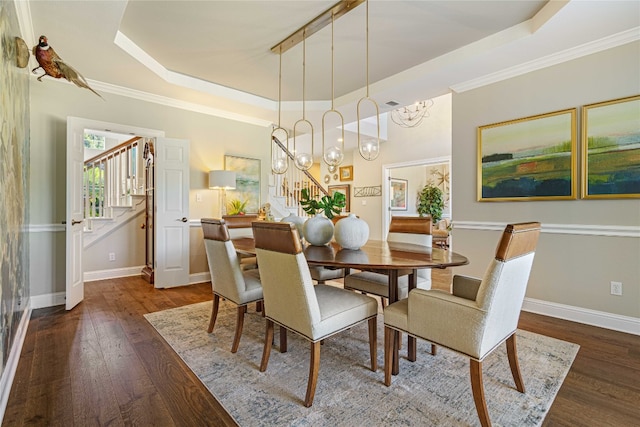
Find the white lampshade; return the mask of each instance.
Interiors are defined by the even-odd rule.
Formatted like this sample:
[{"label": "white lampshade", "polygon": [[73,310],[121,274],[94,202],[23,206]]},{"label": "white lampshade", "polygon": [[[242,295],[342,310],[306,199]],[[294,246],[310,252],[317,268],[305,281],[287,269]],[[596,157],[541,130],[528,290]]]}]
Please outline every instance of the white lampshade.
[{"label": "white lampshade", "polygon": [[209,171],[209,189],[235,189],[236,185],[236,173],[233,171],[219,170]]}]

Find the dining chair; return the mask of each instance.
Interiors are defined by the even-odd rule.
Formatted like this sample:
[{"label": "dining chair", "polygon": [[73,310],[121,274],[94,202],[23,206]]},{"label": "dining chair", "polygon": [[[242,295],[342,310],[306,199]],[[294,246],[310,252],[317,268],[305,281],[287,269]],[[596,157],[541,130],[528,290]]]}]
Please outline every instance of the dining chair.
[{"label": "dining chair", "polygon": [[[251,223],[259,220],[258,214],[244,214],[242,215],[223,215],[222,219],[224,220],[229,232],[229,234],[231,239],[243,237],[248,237],[253,238]],[[257,269],[257,261],[255,256],[247,256],[239,255],[240,265],[243,270]]]},{"label": "dining chair", "polygon": [[294,224],[279,222],[255,222],[253,226],[256,250],[264,294],[266,329],[263,354],[260,366],[261,373],[267,369],[273,337],[274,323],[298,334],[310,342],[310,369],[304,406],[309,407],[313,404],[320,363],[320,345],[322,341],[361,322],[368,321],[371,370],[377,371],[377,303],[375,299],[331,286],[313,284],[298,232]]},{"label": "dining chair", "polygon": [[385,360],[385,371],[384,382],[388,387],[391,383],[391,375],[399,371],[397,342],[399,333],[404,332],[410,335],[450,349],[470,358],[470,378],[476,410],[482,426],[491,425],[486,403],[482,375],[482,362],[496,347],[505,342],[510,367],[517,391],[525,392],[517,358],[515,333],[533,261],[541,226],[538,222],[508,224],[503,233],[494,257],[481,280],[459,275],[453,276],[453,293],[436,290],[415,289],[410,292],[408,298],[389,305],[384,311],[385,333],[384,338]]},{"label": "dining chair", "polygon": [[[430,216],[420,217],[394,216],[391,220],[387,238],[387,242],[409,243],[428,247],[432,247],[432,222]],[[383,309],[385,306],[385,301],[389,296],[388,276],[383,273],[371,271],[363,271],[347,275],[344,280],[344,288],[380,296]],[[417,288],[426,289],[431,289],[431,269],[417,269]],[[408,291],[409,275],[398,276],[398,299],[406,298]]]},{"label": "dining chair", "polygon": [[238,256],[231,240],[229,231],[224,220],[203,218],[201,222],[204,235],[205,248],[211,277],[213,296],[213,303],[211,316],[208,328],[209,333],[213,332],[219,308],[220,298],[228,300],[237,305],[236,328],[231,353],[237,352],[242,332],[247,305],[254,302],[261,303],[263,299],[263,293],[258,269],[243,270]]}]

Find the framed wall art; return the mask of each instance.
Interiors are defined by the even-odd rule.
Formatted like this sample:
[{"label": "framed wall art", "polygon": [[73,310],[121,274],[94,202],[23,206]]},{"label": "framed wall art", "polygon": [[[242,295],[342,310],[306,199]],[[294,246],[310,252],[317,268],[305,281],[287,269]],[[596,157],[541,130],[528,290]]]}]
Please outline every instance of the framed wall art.
[{"label": "framed wall art", "polygon": [[389,187],[390,203],[390,209],[393,211],[403,210],[407,210],[407,193],[408,181],[404,179],[389,178],[389,182],[390,188]]},{"label": "framed wall art", "polygon": [[353,180],[353,167],[352,165],[350,166],[339,167],[339,175],[340,181],[349,181]]},{"label": "framed wall art", "polygon": [[224,162],[225,170],[236,171],[236,189],[227,191],[227,201],[235,199],[243,201],[247,200],[246,213],[258,213],[260,206],[260,186],[261,168],[260,159],[257,159],[225,155]]},{"label": "framed wall art", "polygon": [[576,116],[577,109],[573,108],[479,127],[477,132],[478,144],[477,175],[477,201],[519,201],[576,199],[576,151],[577,147]]},{"label": "framed wall art", "polygon": [[640,198],[640,95],[592,104],[582,107],[582,165],[581,196],[588,199],[617,198]]},{"label": "framed wall art", "polygon": [[344,212],[350,212],[350,184],[345,184],[341,185],[334,185],[328,186],[328,189],[329,195],[333,196],[334,193],[339,192],[345,195],[346,202],[344,210]]}]

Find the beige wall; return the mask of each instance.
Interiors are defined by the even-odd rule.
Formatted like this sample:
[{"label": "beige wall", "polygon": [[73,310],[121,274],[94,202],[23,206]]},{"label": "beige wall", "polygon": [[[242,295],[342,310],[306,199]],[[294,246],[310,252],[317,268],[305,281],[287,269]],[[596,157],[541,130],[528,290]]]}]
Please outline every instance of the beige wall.
[{"label": "beige wall", "polygon": [[[555,234],[543,229],[527,293],[528,298],[631,317],[640,318],[640,239],[636,237],[607,237],[598,232],[600,226],[626,226],[637,231],[640,224],[640,200],[636,199],[480,203],[476,201],[476,131],[478,126],[575,107],[587,104],[640,94],[640,44],[636,42],[453,96],[453,133],[452,168],[454,224],[458,222],[453,231],[454,249],[470,258],[472,264],[457,271],[481,276],[495,249],[500,231],[482,231],[489,224],[536,220],[548,225],[557,225]],[[610,296],[610,280],[623,282],[624,296]],[[594,226],[596,230],[577,235],[581,226]],[[578,118],[578,135],[581,130]]]},{"label": "beige wall", "polygon": [[[164,131],[166,138],[190,139],[190,219],[194,220],[215,215],[218,210],[218,196],[216,191],[208,189],[208,170],[224,168],[224,154],[262,159],[262,201],[266,200],[268,177],[269,141],[270,129],[106,93],[104,101],[89,92],[70,85],[47,79],[40,82],[31,79],[31,183],[31,224],[54,230],[35,233],[34,241],[44,243],[31,245],[31,259],[54,259],[52,263],[32,263],[32,269],[39,280],[32,280],[32,295],[43,295],[64,291],[64,258],[55,254],[61,243],[64,249],[64,233],[59,225],[65,216],[65,188],[66,118],[70,116]],[[191,274],[208,271],[200,230],[191,228]],[[140,250],[140,242],[114,238],[98,243],[88,251],[89,255],[109,252],[125,245]],[[85,266],[94,271],[117,267],[137,266],[143,263],[138,255],[124,263],[124,257],[118,257],[115,264],[95,257]],[[196,193],[201,193],[202,202],[196,202]],[[125,254],[133,249],[120,249]]]}]

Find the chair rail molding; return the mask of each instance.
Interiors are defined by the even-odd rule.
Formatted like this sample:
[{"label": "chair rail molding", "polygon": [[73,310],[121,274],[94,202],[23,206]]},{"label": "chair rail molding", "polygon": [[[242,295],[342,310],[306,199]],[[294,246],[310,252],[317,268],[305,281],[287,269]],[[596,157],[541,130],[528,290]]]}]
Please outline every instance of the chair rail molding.
[{"label": "chair rail molding", "polygon": [[[640,238],[640,226],[606,225],[578,224],[554,224],[542,223],[541,233],[558,234],[583,235],[614,237],[625,237]],[[507,224],[502,222],[461,221],[454,220],[454,229],[480,230],[491,231],[502,231]]]}]

